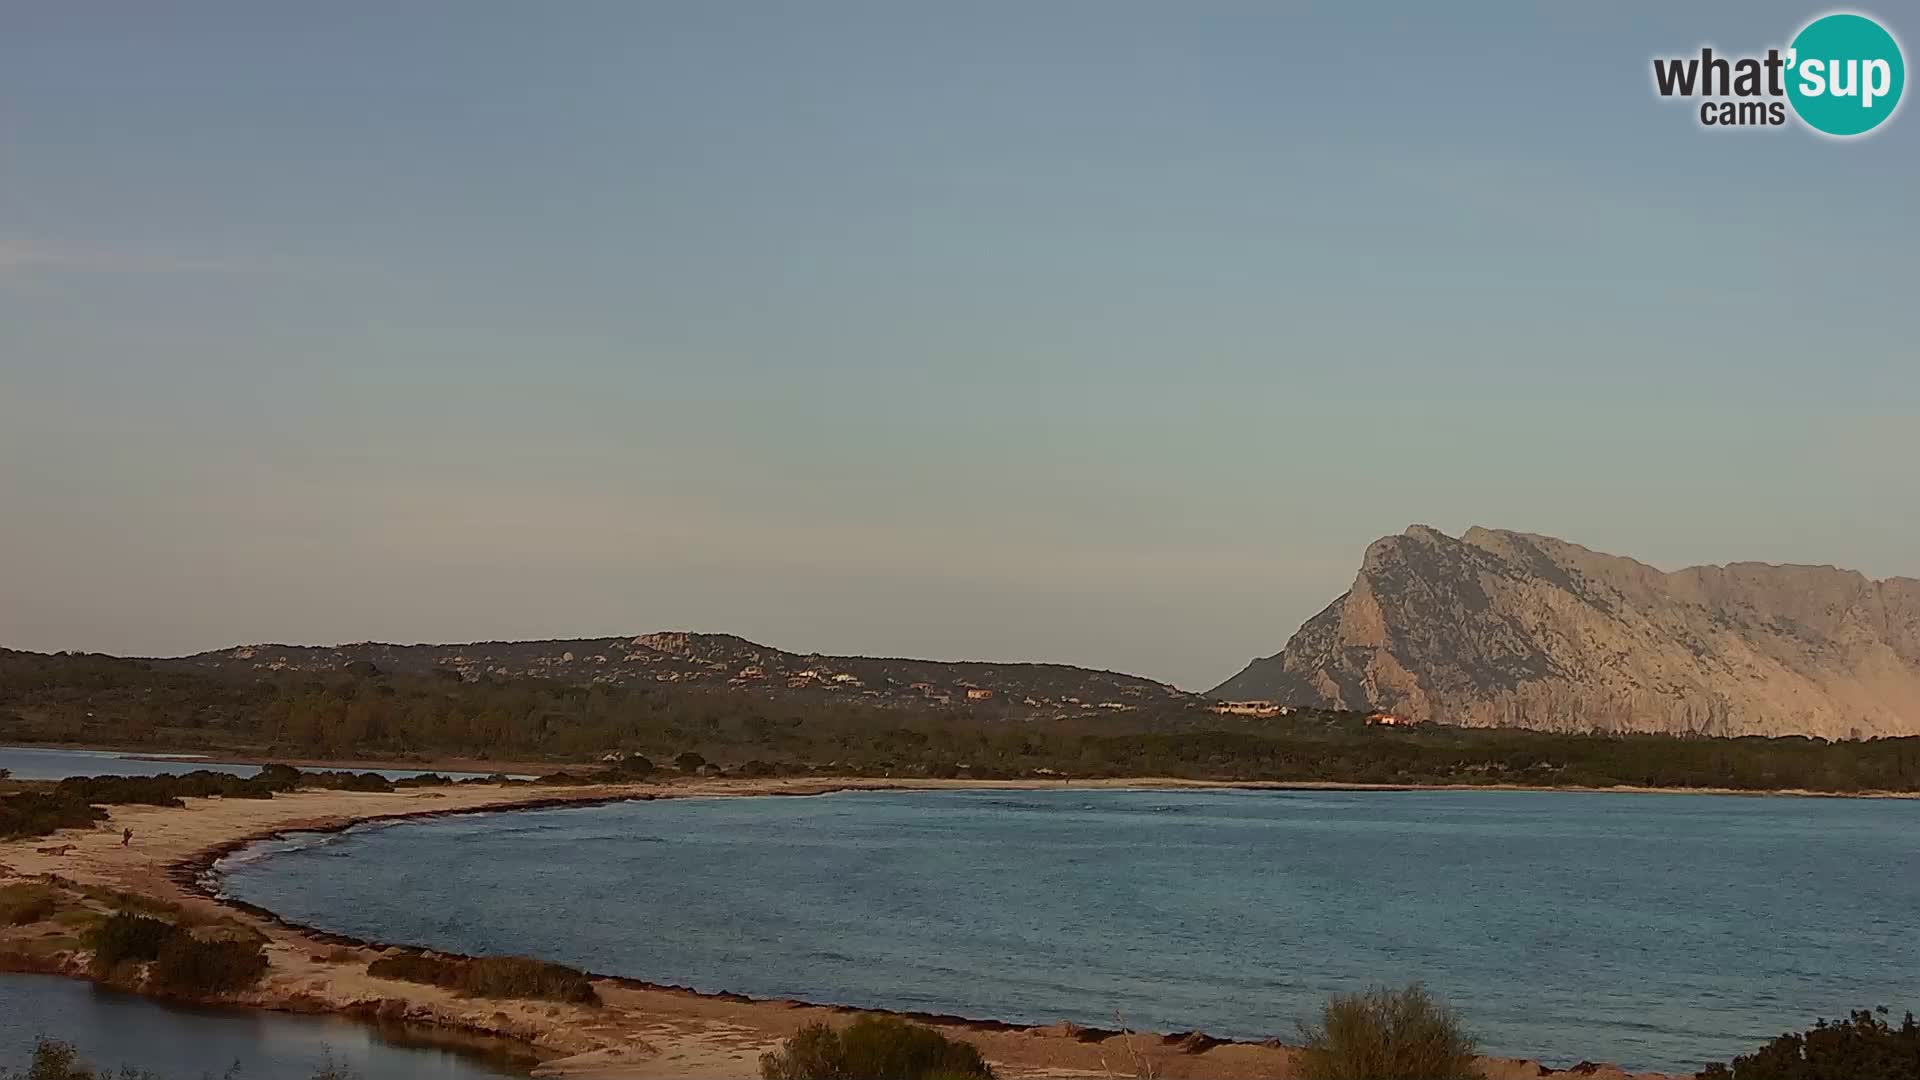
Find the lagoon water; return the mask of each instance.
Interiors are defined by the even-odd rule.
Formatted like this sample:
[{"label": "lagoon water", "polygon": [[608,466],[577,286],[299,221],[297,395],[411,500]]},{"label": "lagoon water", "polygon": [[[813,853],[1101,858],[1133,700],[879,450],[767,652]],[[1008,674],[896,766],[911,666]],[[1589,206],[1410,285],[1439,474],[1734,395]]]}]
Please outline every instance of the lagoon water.
[{"label": "lagoon water", "polygon": [[[0,746],[0,768],[18,780],[57,780],[71,777],[103,775],[136,776],[179,775],[201,770],[239,776],[252,776],[259,771],[260,765],[212,762],[188,755],[166,755],[58,748]],[[355,772],[375,771],[391,780],[420,775],[425,769],[395,770],[374,770],[354,769]],[[441,771],[443,775],[455,780],[485,775],[478,773]]]},{"label": "lagoon water", "polygon": [[307,1080],[327,1061],[343,1067],[361,1080],[497,1080],[502,1076],[525,1075],[528,1062],[482,1053],[476,1045],[461,1052],[417,1043],[424,1033],[381,1032],[369,1026],[339,1018],[291,1016],[257,1010],[182,1008],[56,976],[0,974],[0,1068],[23,1073],[36,1039],[43,1037],[74,1043],[87,1063],[112,1074],[126,1064],[169,1078],[219,1077],[237,1063],[239,1080]]},{"label": "lagoon water", "polygon": [[1920,1006],[1920,802],[1635,794],[1067,790],[845,793],[813,798],[685,799],[439,818],[259,844],[222,864],[226,891],[303,923],[367,938],[475,953],[526,953],[602,972],[719,991],[1040,1023],[1061,1020],[1248,1038],[1291,1037],[1329,993],[1420,979],[1459,1006],[1489,1053],[1689,1071],[1784,1031],[1864,1005]]}]

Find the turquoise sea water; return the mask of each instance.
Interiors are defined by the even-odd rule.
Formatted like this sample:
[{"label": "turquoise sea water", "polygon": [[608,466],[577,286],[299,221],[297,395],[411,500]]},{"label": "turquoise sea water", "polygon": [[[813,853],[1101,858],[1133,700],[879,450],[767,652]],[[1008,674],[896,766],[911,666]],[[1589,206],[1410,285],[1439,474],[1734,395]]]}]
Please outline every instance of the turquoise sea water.
[{"label": "turquoise sea water", "polygon": [[358,936],[477,953],[527,953],[593,970],[712,990],[1040,1023],[1062,1020],[1244,1038],[1291,1037],[1329,993],[1420,979],[1459,1006],[1489,1052],[1571,1063],[1584,1059],[1686,1071],[1853,1006],[1920,1007],[1920,802],[1533,792],[1071,791],[848,793],[813,798],[693,799],[441,818],[261,844],[222,865],[226,891],[297,921]]}]

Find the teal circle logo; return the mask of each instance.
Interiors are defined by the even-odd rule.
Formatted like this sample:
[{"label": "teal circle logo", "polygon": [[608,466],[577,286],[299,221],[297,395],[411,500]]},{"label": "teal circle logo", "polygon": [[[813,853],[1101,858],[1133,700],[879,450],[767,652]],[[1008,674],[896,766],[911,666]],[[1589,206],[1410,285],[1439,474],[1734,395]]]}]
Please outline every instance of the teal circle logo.
[{"label": "teal circle logo", "polygon": [[1888,119],[1898,106],[1904,86],[1904,60],[1896,39],[1874,19],[1851,13],[1835,13],[1813,20],[1797,34],[1789,46],[1787,95],[1796,114],[1813,129],[1829,135],[1843,137],[1866,134]]}]

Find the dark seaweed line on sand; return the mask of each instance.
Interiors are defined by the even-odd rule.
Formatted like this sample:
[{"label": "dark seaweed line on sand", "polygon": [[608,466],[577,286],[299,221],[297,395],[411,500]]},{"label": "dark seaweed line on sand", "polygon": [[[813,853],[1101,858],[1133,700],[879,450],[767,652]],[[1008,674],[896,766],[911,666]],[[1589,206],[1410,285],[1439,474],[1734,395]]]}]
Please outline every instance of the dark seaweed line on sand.
[{"label": "dark seaweed line on sand", "polygon": [[[209,881],[219,860],[256,843],[286,839],[294,835],[336,834],[371,823],[511,813],[523,811],[595,806],[701,796],[643,792],[616,795],[558,796],[488,807],[421,810],[330,821],[307,827],[282,827],[229,840],[205,849],[168,867],[168,879],[185,891],[324,944],[377,950],[398,949],[472,960],[473,956],[417,945],[375,940],[330,931],[293,921],[269,909],[223,894]],[[840,1013],[878,1013],[973,1031],[1021,1033],[1056,1026],[1023,1024],[948,1014],[868,1008],[841,1003],[787,998],[758,998],[730,991],[702,991],[686,986],[589,971],[587,977],[629,989],[669,993],[732,1003],[821,1008]],[[860,790],[916,790],[905,785],[865,784],[764,792],[745,797],[775,796],[805,797]],[[1240,1040],[1218,1039],[1195,1031],[1158,1036],[1169,1043],[1186,1041],[1198,1051]],[[1070,1025],[1076,1039],[1083,1042],[1100,1042],[1128,1031]]]},{"label": "dark seaweed line on sand", "polygon": [[[289,920],[265,908],[221,894],[209,886],[208,875],[220,859],[252,844],[300,834],[336,834],[367,823],[509,813],[530,810],[584,807],[691,797],[808,797],[851,791],[919,791],[919,786],[882,782],[827,782],[814,786],[747,793],[657,791],[546,797],[491,806],[410,811],[342,819],[304,827],[283,827],[226,841],[170,865],[167,876],[185,891],[320,942],[375,950],[400,949],[471,960],[475,957],[418,946],[376,941],[327,931]],[[1281,1039],[1245,1040],[1217,1038],[1198,1031],[1154,1035],[1123,1029],[1084,1027],[1068,1022],[1040,1025],[917,1011],[900,1011],[790,998],[760,998],[729,991],[707,992],[684,986],[587,971],[585,976],[624,988],[674,994],[698,999],[799,1008],[819,1008],[842,1014],[859,1013],[895,1016],[914,1021],[974,1031],[1022,1033],[1061,1029],[1082,1043],[1098,1043],[1117,1036],[1144,1034],[1196,1054],[1224,1045],[1285,1046]],[[533,1046],[515,1035],[436,1020],[433,1025]],[[1319,786],[1251,783],[1219,785],[1244,790],[1325,790]],[[1542,1077],[1593,1071],[1591,1064],[1584,1062],[1569,1069],[1556,1069],[1536,1063]],[[337,1010],[348,1016],[376,1017],[377,1002],[364,1008]],[[1373,786],[1367,790],[1414,791],[1421,787]],[[996,784],[971,790],[1002,790]]]},{"label": "dark seaweed line on sand", "polygon": [[[167,878],[187,893],[294,932],[314,942],[378,950],[397,949],[471,960],[474,956],[417,946],[359,938],[294,922],[266,908],[223,895],[208,884],[210,873],[221,859],[255,843],[284,839],[295,834],[336,834],[370,823],[496,814],[545,809],[580,808],[663,799],[711,797],[807,797],[851,791],[919,791],[928,789],[901,783],[844,781],[805,787],[751,792],[684,792],[660,791],[552,796],[487,806],[406,811],[329,820],[302,826],[284,826],[227,840],[168,865]],[[729,991],[707,992],[684,986],[587,971],[586,977],[625,988],[668,993],[707,1000],[895,1016],[910,1020],[975,1031],[1018,1033],[1061,1030],[1082,1043],[1099,1043],[1116,1036],[1143,1034],[1197,1054],[1220,1045],[1286,1046],[1280,1039],[1244,1040],[1217,1038],[1198,1031],[1155,1035],[1123,1029],[1084,1027],[1072,1023],[1020,1024],[948,1014],[881,1009],[791,998],[757,998]],[[1405,792],[1429,790],[1487,790],[1470,786],[1304,784],[1289,782],[1246,781],[1197,786],[1244,790],[1316,792],[1350,790]],[[300,999],[247,1006],[294,1014],[326,1013],[364,1020],[380,1020],[378,1001],[337,1008],[303,1008]],[[523,1037],[488,1028],[437,1018],[413,1023],[520,1044],[542,1058],[549,1053]],[[1593,1071],[1587,1062],[1567,1070],[1536,1064],[1542,1076]],[[936,790],[1005,790],[1001,785],[960,785]],[[76,975],[67,970],[25,969],[7,963],[0,970],[38,970],[48,974]],[[1506,790],[1576,791],[1589,789],[1545,787]],[[1725,794],[1802,794],[1797,792],[1729,792]],[[1149,783],[1141,789],[1159,789]]]}]

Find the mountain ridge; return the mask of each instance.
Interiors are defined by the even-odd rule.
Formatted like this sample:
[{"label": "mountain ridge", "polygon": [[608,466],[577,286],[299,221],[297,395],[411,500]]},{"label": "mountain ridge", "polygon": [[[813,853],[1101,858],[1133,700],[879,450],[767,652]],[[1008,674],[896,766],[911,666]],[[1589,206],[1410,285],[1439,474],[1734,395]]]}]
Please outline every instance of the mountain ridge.
[{"label": "mountain ridge", "polygon": [[1897,577],[1878,580],[1835,566],[1742,562],[1667,570],[1549,536],[1474,526],[1456,538],[1423,524],[1370,543],[1352,588],[1304,623],[1278,654],[1258,659],[1210,692],[1216,697],[1269,699],[1300,705],[1392,710],[1420,720],[1545,729],[1844,737],[1920,734],[1920,579]]},{"label": "mountain ridge", "polygon": [[223,672],[336,671],[361,662],[389,671],[412,674],[448,673],[469,680],[484,678],[552,678],[568,682],[626,685],[649,682],[788,693],[819,693],[883,704],[959,704],[1058,709],[1127,708],[1163,702],[1198,702],[1200,697],[1164,683],[1124,673],[1043,662],[952,661],[797,653],[721,632],[657,631],[630,636],[416,644],[359,642],[336,645],[251,644],[150,662]]}]

